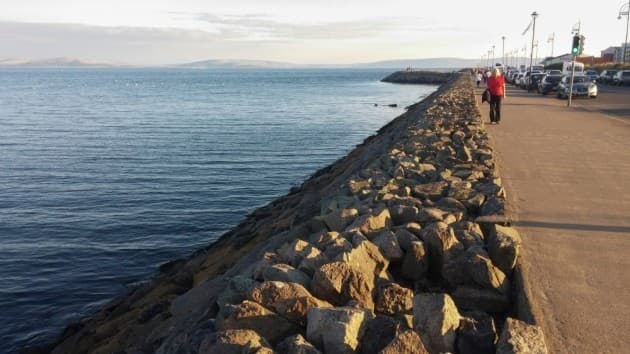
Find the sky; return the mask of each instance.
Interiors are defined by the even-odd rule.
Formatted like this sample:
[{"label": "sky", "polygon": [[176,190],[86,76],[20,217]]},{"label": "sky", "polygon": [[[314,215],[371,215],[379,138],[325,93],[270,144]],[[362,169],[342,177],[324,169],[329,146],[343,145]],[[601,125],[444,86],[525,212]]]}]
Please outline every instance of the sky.
[{"label": "sky", "polygon": [[506,55],[527,46],[526,57],[530,52],[532,30],[522,36],[535,11],[540,14],[536,21],[536,37],[539,57],[551,55],[550,36],[555,33],[554,56],[570,51],[572,29],[579,21],[585,40],[585,53],[597,55],[605,48],[623,43],[627,21],[617,19],[623,0],[600,0],[596,4],[582,0],[568,1],[535,0],[519,2],[486,0],[473,1],[367,0],[106,0],[0,0],[0,59],[11,58],[39,59],[57,57],[71,57],[96,62],[142,65],[174,64],[209,59],[241,59],[278,61],[299,64],[345,64],[370,62],[383,60],[452,57],[480,59],[494,48],[494,57],[501,58],[504,35]]}]

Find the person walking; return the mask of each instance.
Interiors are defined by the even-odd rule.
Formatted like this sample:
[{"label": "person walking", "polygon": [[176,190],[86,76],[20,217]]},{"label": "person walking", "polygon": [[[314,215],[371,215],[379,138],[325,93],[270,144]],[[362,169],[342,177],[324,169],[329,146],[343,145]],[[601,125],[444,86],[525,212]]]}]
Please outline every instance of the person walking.
[{"label": "person walking", "polygon": [[476,84],[478,88],[480,85],[481,80],[482,82],[482,75],[480,71],[477,71],[476,76]]},{"label": "person walking", "polygon": [[489,112],[491,124],[494,123],[499,124],[501,117],[501,105],[503,100],[506,96],[505,81],[498,67],[493,69],[492,74],[488,79],[487,84],[491,96],[490,101],[490,112]]}]

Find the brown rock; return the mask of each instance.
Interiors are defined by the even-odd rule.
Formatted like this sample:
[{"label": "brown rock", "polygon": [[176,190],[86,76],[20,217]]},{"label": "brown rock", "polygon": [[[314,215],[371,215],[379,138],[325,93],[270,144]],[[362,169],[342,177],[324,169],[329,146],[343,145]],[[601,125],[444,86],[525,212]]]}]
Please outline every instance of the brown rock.
[{"label": "brown rock", "polygon": [[463,314],[466,316],[461,319],[459,328],[457,332],[457,344],[458,354],[495,353],[495,343],[497,339],[497,334],[493,318],[485,312],[474,311]]},{"label": "brown rock", "polygon": [[354,269],[358,271],[364,275],[370,284],[374,284],[374,279],[378,277],[382,272],[386,271],[389,264],[388,260],[384,258],[377,246],[367,240],[358,240],[358,242],[352,242],[357,245],[350,251],[339,254],[334,260],[347,263]]},{"label": "brown rock", "polygon": [[453,230],[447,225],[439,222],[434,224],[429,225],[423,229],[422,237],[429,252],[430,268],[429,266],[430,271],[440,275],[443,265],[449,260],[454,258],[459,254],[464,251],[464,247],[455,236]]},{"label": "brown rock", "polygon": [[278,263],[267,267],[262,271],[262,276],[264,281],[276,281],[297,283],[309,290],[311,279],[308,275],[301,271],[287,264]]},{"label": "brown rock", "polygon": [[398,243],[398,240],[394,233],[388,230],[383,230],[371,240],[379,249],[384,257],[391,262],[401,260],[404,254],[401,248]]},{"label": "brown rock", "polygon": [[391,226],[391,217],[388,209],[385,208],[380,210],[374,211],[373,213],[364,215],[357,218],[347,229],[349,230],[356,229],[364,235],[369,236],[377,233]]},{"label": "brown rock", "polygon": [[316,346],[323,349],[324,353],[337,353],[341,354],[350,353],[355,353],[364,334],[370,317],[369,312],[360,309],[345,307],[337,307],[333,308],[311,308],[308,313],[307,339]]},{"label": "brown rock", "polygon": [[393,340],[384,348],[378,354],[427,354],[429,353],[426,349],[421,339],[416,332],[410,330],[406,330],[408,331],[399,332]]},{"label": "brown rock", "polygon": [[[396,230],[396,234],[395,234],[398,241],[398,243],[400,247],[403,251],[408,252],[411,248],[411,243],[419,241],[419,238],[414,234],[410,232],[406,229],[405,228],[401,228],[401,229]],[[420,230],[419,228],[418,231]]]},{"label": "brown rock", "polygon": [[448,294],[425,293],[414,295],[413,314],[414,312],[414,329],[421,337],[426,346],[433,352],[454,352],[455,346],[456,333],[461,317],[454,302]]},{"label": "brown rock", "polygon": [[497,354],[544,354],[548,353],[542,330],[539,326],[531,325],[521,321],[512,318],[508,318],[505,323],[497,345]]},{"label": "brown rock", "polygon": [[218,332],[209,334],[202,342],[199,349],[199,354],[232,354],[255,353],[259,350],[264,349],[272,350],[268,342],[254,331],[250,330],[225,330],[227,331]]},{"label": "brown rock", "polygon": [[496,313],[507,312],[510,308],[509,296],[493,290],[483,289],[473,286],[458,286],[451,295],[459,308],[470,310],[477,310],[487,312]]},{"label": "brown rock", "polygon": [[403,204],[394,205],[389,208],[392,219],[393,225],[402,225],[411,222],[415,220],[418,213],[418,209],[414,206],[408,206]]},{"label": "brown rock", "polygon": [[453,287],[460,285],[475,285],[482,288],[495,290],[500,293],[507,294],[510,289],[510,285],[509,281],[500,269],[494,266],[483,249],[479,247],[472,247],[461,253],[456,257],[449,260],[444,264],[442,271],[443,278]]},{"label": "brown rock", "polygon": [[272,344],[298,331],[297,326],[275,313],[252,301],[245,300],[240,305],[228,305],[222,309],[221,314],[217,319],[217,331],[244,329],[249,329],[254,331],[266,339]]},{"label": "brown rock", "polygon": [[247,298],[260,304],[267,308],[272,310],[292,322],[303,326],[305,318],[309,309],[313,307],[330,307],[332,305],[325,301],[318,299],[312,295],[302,286],[296,283],[290,283],[274,281],[268,281],[260,284],[254,288],[247,294]]},{"label": "brown rock", "polygon": [[280,250],[280,255],[285,262],[301,270],[310,275],[321,265],[328,262],[327,258],[318,248],[307,242],[296,238],[288,247]]},{"label": "brown rock", "polygon": [[413,290],[405,288],[395,283],[386,283],[377,287],[377,299],[375,309],[379,312],[390,315],[410,312],[413,308]]},{"label": "brown rock", "polygon": [[289,337],[284,340],[278,345],[276,349],[279,354],[321,354],[321,352],[310,343],[302,336],[302,335],[299,334]]},{"label": "brown rock", "polygon": [[339,209],[332,212],[322,217],[322,219],[330,231],[341,231],[351,224],[358,215],[358,210],[352,208],[348,209]]},{"label": "brown rock", "polygon": [[368,321],[367,327],[365,333],[361,342],[360,351],[363,354],[368,354],[377,353],[386,346],[394,339],[399,328],[399,323],[394,318],[381,314],[377,314],[375,317]]},{"label": "brown rock", "polygon": [[319,298],[326,300],[335,305],[346,305],[349,301],[353,300],[357,301],[367,308],[374,308],[373,298],[372,300],[373,283],[369,283],[367,278],[360,272],[343,262],[333,262],[324,265],[315,272],[312,284],[313,294]]},{"label": "brown rock", "polygon": [[447,192],[449,186],[447,182],[441,181],[439,182],[435,182],[418,185],[412,188],[412,195],[418,198],[427,200],[425,199],[436,201],[443,197]]},{"label": "brown rock", "polygon": [[423,242],[419,241],[411,242],[410,249],[406,253],[402,263],[401,272],[402,277],[412,280],[420,280],[426,278],[429,265],[429,259]]},{"label": "brown rock", "polygon": [[493,264],[503,271],[507,276],[511,275],[516,265],[518,257],[520,253],[522,242],[521,238],[517,230],[511,227],[504,227],[499,225],[495,225],[488,239],[488,251]]}]

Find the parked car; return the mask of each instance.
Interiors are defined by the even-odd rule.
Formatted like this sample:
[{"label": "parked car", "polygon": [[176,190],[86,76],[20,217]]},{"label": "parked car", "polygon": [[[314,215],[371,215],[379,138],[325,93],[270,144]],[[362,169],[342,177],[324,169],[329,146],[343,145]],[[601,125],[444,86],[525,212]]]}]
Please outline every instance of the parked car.
[{"label": "parked car", "polygon": [[[590,80],[587,76],[583,75],[576,75],[573,79],[573,85],[572,96],[582,96],[587,97],[596,98],[598,94],[598,88],[596,84]],[[571,75],[564,75],[558,85],[558,89],[557,94],[558,98],[568,98],[570,93],[570,89]]]},{"label": "parked car", "polygon": [[624,85],[629,85],[630,83],[630,70],[621,70],[616,73],[612,80],[612,83],[619,86]]},{"label": "parked car", "polygon": [[591,70],[586,70],[584,73],[584,75],[588,77],[591,81],[597,81],[598,77],[599,79],[599,73],[598,75],[597,71]]},{"label": "parked car", "polygon": [[608,70],[609,69],[602,71],[602,72],[599,77],[598,82],[601,83],[607,84],[612,83],[612,79],[614,76],[618,71],[619,70]]},{"label": "parked car", "polygon": [[528,92],[534,89],[537,89],[538,87],[539,82],[542,80],[545,75],[546,74],[540,73],[532,73],[528,79],[526,85]]},{"label": "parked car", "polygon": [[538,87],[537,92],[545,95],[551,92],[558,92],[558,85],[562,79],[562,75],[554,75],[546,74],[543,78],[539,83]]}]

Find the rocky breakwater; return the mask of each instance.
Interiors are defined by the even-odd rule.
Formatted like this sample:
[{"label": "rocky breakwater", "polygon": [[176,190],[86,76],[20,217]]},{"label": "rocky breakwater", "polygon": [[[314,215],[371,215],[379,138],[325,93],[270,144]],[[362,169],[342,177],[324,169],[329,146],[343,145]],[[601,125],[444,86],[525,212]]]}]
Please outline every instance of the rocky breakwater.
[{"label": "rocky breakwater", "polygon": [[472,82],[468,74],[459,74],[426,99],[412,107],[342,159],[315,174],[298,189],[253,213],[240,225],[211,246],[194,254],[190,259],[172,262],[162,267],[162,273],[150,283],[111,303],[93,318],[69,327],[58,342],[45,350],[60,353],[445,353],[546,353],[541,329],[509,317],[513,304],[511,280],[520,251],[520,238],[514,229],[496,224],[503,212],[505,193],[495,167],[493,153],[473,96]]},{"label": "rocky breakwater", "polygon": [[398,71],[393,73],[381,80],[383,82],[395,83],[410,84],[425,84],[440,85],[454,80],[459,74],[452,72],[421,71],[406,70],[404,71]]}]

